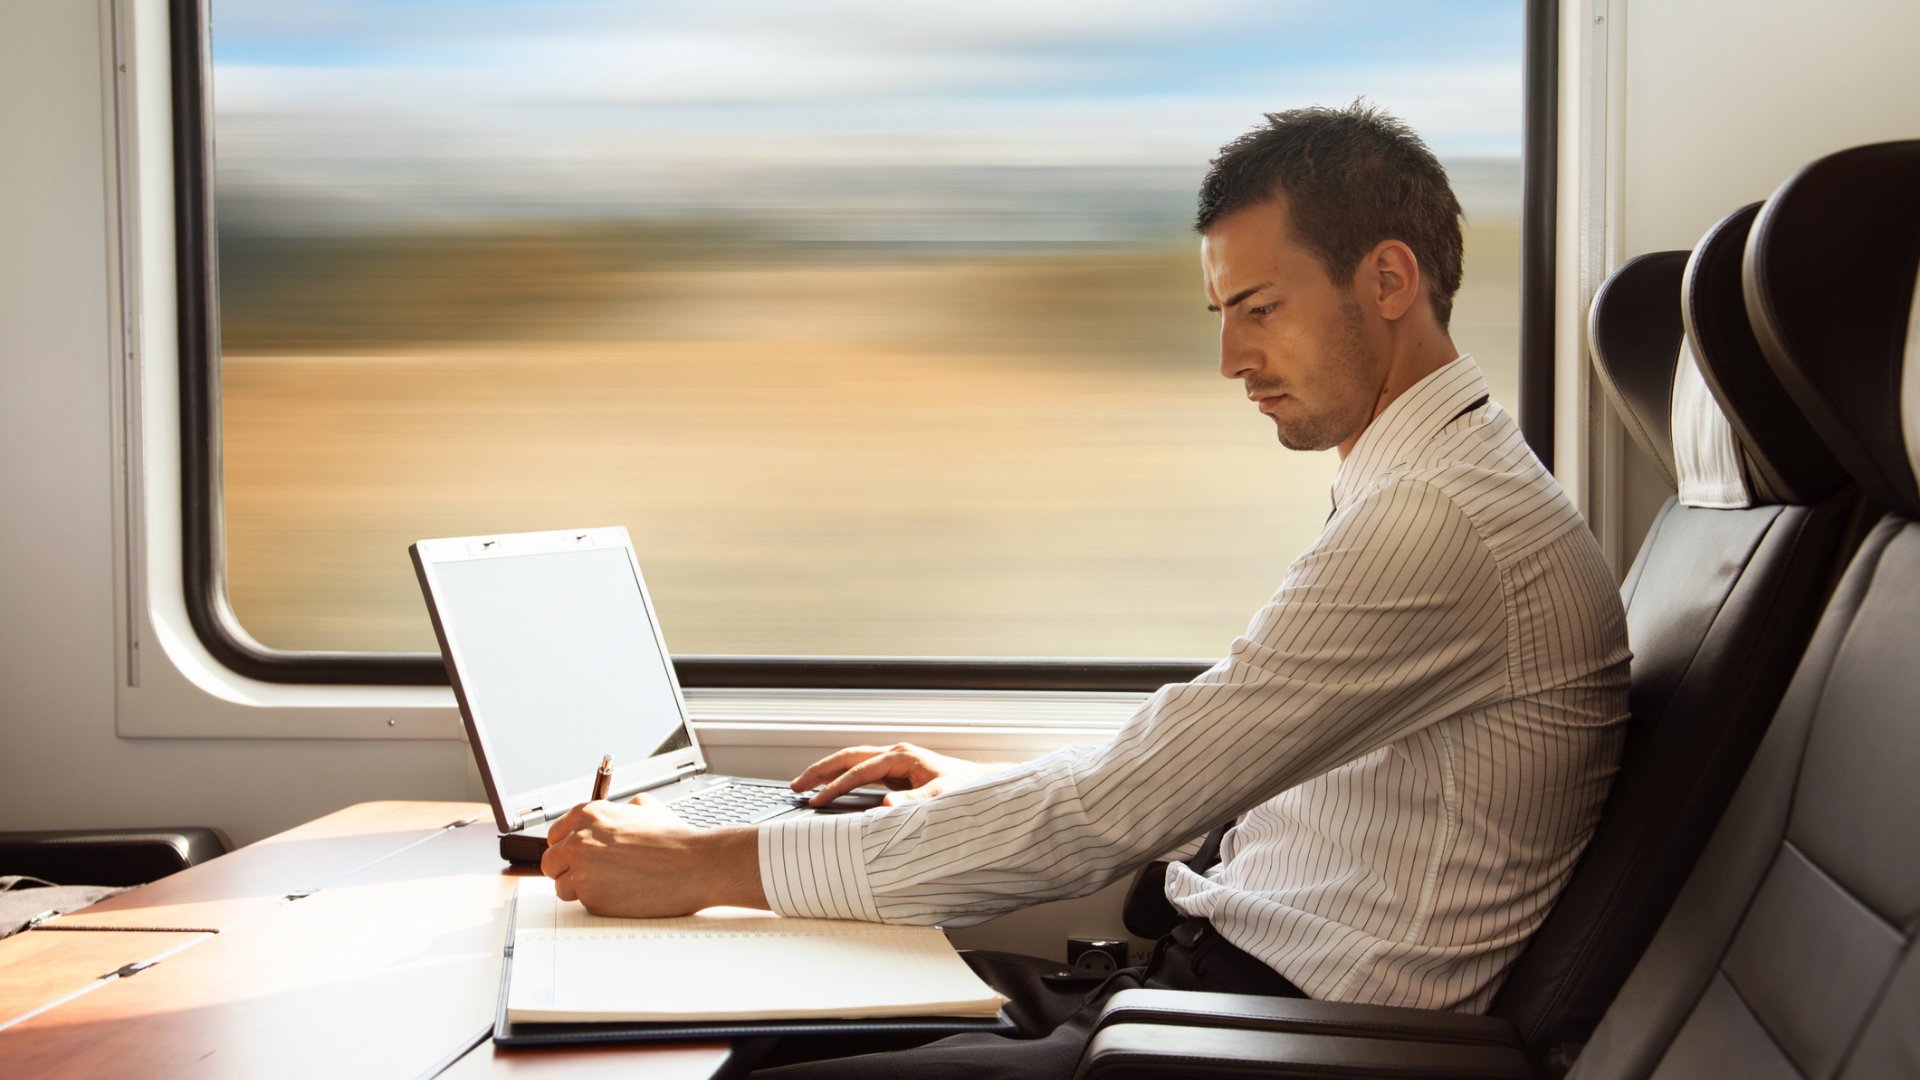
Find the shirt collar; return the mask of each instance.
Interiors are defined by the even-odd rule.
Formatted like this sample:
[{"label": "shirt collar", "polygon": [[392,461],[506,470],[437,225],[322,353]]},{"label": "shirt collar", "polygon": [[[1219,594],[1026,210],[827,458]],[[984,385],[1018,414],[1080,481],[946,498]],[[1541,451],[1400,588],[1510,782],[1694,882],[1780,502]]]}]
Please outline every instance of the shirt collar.
[{"label": "shirt collar", "polygon": [[1337,470],[1331,492],[1336,509],[1367,488],[1371,480],[1387,469],[1410,463],[1421,447],[1430,442],[1442,429],[1489,395],[1482,373],[1470,355],[1464,354],[1434,371],[1398,396],[1368,425]]}]

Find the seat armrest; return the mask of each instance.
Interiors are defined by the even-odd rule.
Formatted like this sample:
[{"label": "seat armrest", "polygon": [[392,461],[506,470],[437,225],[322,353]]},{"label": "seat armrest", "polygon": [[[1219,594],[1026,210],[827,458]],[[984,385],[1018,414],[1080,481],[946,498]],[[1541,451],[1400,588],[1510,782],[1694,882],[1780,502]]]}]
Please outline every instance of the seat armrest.
[{"label": "seat armrest", "polygon": [[1117,1024],[1223,1028],[1509,1048],[1518,1048],[1521,1040],[1515,1028],[1504,1019],[1480,1015],[1285,997],[1155,989],[1128,989],[1110,997],[1095,1029]]},{"label": "seat armrest", "polygon": [[1342,1077],[1388,1077],[1409,1080],[1529,1080],[1533,1075],[1521,1050],[1507,1047],[1425,1043],[1399,1039],[1373,1039],[1267,1031],[1123,1023],[1097,1030],[1081,1061],[1075,1080],[1200,1080],[1204,1078],[1261,1078],[1265,1080]]},{"label": "seat armrest", "polygon": [[146,883],[226,853],[228,846],[218,831],[204,827],[174,827],[166,828],[104,829],[0,832],[0,875],[24,875],[60,884],[129,886]]}]

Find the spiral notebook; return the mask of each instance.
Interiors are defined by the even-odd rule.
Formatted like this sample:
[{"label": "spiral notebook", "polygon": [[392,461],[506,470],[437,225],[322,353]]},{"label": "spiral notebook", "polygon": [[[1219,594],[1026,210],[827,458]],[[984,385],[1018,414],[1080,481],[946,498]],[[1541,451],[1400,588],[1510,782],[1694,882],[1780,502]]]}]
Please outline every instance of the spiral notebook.
[{"label": "spiral notebook", "polygon": [[798,1033],[816,1025],[835,1030],[875,1022],[886,1030],[1004,1030],[1003,998],[977,977],[938,928],[784,917],[760,910],[717,908],[682,918],[630,919],[595,916],[574,901],[559,901],[548,878],[526,878],[516,888],[497,1041],[533,1041],[544,1030],[591,1034],[596,1025],[623,1025],[617,1034],[634,1038],[771,1032]]}]

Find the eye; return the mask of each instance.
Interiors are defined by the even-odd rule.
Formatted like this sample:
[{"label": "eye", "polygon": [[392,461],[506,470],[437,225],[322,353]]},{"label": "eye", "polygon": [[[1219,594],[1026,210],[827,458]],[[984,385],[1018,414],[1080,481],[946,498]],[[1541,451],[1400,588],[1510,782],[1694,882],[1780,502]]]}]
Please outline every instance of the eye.
[{"label": "eye", "polygon": [[1278,306],[1277,302],[1256,306],[1248,309],[1249,313],[1256,317],[1265,317],[1275,310]]}]

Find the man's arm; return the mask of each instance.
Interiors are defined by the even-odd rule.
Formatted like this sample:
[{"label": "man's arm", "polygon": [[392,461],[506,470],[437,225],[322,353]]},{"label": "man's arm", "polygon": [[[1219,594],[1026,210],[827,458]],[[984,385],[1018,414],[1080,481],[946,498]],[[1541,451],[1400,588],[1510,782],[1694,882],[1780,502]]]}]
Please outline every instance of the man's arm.
[{"label": "man's arm", "polygon": [[1222,662],[1190,683],[1163,687],[1104,745],[1060,751],[933,799],[851,815],[777,818],[761,827],[761,878],[772,908],[785,914],[965,926],[1032,903],[1091,893],[1153,857],[1270,797],[1459,713],[1485,707],[1510,693],[1506,594],[1501,570],[1470,519],[1446,494],[1419,479],[1404,479],[1367,493],[1337,513],[1317,543],[1291,566],[1280,588]]},{"label": "man's arm", "polygon": [[[1442,494],[1418,482],[1390,486],[1341,511],[1223,661],[1191,683],[1163,687],[1106,745],[1055,752],[1028,765],[999,772],[944,796],[860,814],[778,818],[756,830],[691,835],[667,814],[595,824],[608,835],[593,842],[564,840],[580,809],[554,826],[562,850],[543,865],[558,879],[580,866],[593,881],[581,899],[623,910],[674,915],[710,904],[759,902],[793,915],[967,925],[1034,902],[1088,893],[1162,852],[1286,789],[1449,716],[1487,703],[1506,691],[1504,596],[1497,569],[1463,513]],[[741,873],[748,838],[757,840],[760,894],[754,901]],[[631,901],[613,894],[621,887],[642,892]]]},{"label": "man's arm", "polygon": [[[644,795],[624,805],[602,801],[581,804],[551,825],[541,871],[556,881],[556,894],[563,900],[579,900],[594,914],[651,917],[679,915],[716,905],[768,907],[761,881],[756,830],[751,825],[702,831],[689,828],[661,805]],[[823,805],[857,787],[880,782],[898,789],[887,796],[886,805],[897,805],[932,797],[1013,765],[975,762],[943,755],[904,742],[889,747],[861,746],[845,748],[813,764],[792,783],[796,791],[823,786],[813,805]]]},{"label": "man's arm", "polygon": [[644,794],[630,803],[593,802],[577,806],[549,827],[549,845],[541,861],[542,872],[554,879],[561,900],[579,900],[595,914],[638,917],[676,916],[717,905],[769,907],[760,876],[756,830],[749,825],[701,831],[689,828],[659,802]]}]

